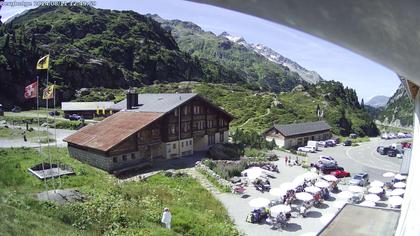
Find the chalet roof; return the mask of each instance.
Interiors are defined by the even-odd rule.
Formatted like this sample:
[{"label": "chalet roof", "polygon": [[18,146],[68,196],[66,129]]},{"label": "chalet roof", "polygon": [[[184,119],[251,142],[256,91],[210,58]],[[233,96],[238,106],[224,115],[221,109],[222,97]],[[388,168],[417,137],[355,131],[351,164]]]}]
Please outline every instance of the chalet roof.
[{"label": "chalet roof", "polygon": [[114,102],[62,102],[61,105],[63,111],[84,111],[88,110],[105,109],[110,109],[114,104]]},{"label": "chalet roof", "polygon": [[[138,94],[138,103],[141,105],[131,110],[133,111],[148,112],[163,112],[165,113],[170,111],[177,107],[186,102],[197,95],[196,93],[178,93],[180,94],[174,93],[171,94],[167,93],[159,93],[157,94]],[[115,110],[123,110],[127,109],[127,102],[125,98],[124,100],[111,107]]]},{"label": "chalet roof", "polygon": [[273,127],[281,133],[282,135],[287,136],[292,136],[321,131],[330,130],[332,126],[328,125],[325,121],[316,121],[318,122],[314,122],[298,123],[281,125],[275,124]]},{"label": "chalet roof", "polygon": [[127,138],[137,132],[162,116],[165,113],[149,112],[120,111],[98,123],[86,126],[77,132],[65,138],[64,141],[70,143],[102,151],[107,151]]},{"label": "chalet roof", "polygon": [[222,112],[231,120],[234,117],[219,107],[214,105],[208,101],[194,93],[189,93],[185,94],[139,94],[139,104],[144,104],[134,109],[126,110],[126,100],[125,100],[114,105],[111,109],[118,110],[122,110],[94,125],[90,125],[85,127],[74,134],[64,139],[66,142],[102,151],[107,151],[124,140],[172,110],[193,98],[197,97],[209,103],[209,105]]}]

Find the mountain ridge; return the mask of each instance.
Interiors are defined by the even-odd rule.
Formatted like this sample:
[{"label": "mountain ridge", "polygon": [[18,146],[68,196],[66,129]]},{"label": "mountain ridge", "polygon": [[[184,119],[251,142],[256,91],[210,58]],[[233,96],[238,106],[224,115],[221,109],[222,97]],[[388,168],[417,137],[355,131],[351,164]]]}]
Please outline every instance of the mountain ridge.
[{"label": "mountain ridge", "polygon": [[250,49],[263,56],[269,60],[275,63],[286,67],[290,69],[290,70],[299,74],[299,76],[307,82],[313,84],[317,83],[323,80],[317,72],[308,70],[296,62],[290,59],[283,56],[279,53],[272,49],[262,44],[257,44],[249,43],[241,36],[233,36],[226,32],[220,33],[220,36],[224,37],[235,43],[239,44]]},{"label": "mountain ridge", "polygon": [[395,93],[391,97],[384,108],[384,109],[379,116],[378,120],[383,124],[398,127],[406,127],[411,128],[413,124],[413,116],[414,106],[405,88],[402,83],[401,83]]},{"label": "mountain ridge", "polygon": [[232,70],[239,74],[250,83],[264,91],[279,92],[286,92],[290,91],[299,84],[305,85],[309,83],[297,73],[282,64],[276,63],[269,59],[260,52],[253,48],[242,38],[241,41],[243,43],[234,42],[225,37],[228,33],[217,35],[210,31],[206,31],[192,22],[176,20],[166,20],[155,14],[149,14],[149,16],[161,23],[162,27],[170,32],[179,45],[180,49],[191,54],[194,57],[204,60],[212,61]]},{"label": "mountain ridge", "polygon": [[379,107],[385,107],[388,102],[390,98],[390,97],[382,95],[377,95],[379,96],[375,96],[369,99],[369,101],[365,103],[367,105],[378,108]]}]

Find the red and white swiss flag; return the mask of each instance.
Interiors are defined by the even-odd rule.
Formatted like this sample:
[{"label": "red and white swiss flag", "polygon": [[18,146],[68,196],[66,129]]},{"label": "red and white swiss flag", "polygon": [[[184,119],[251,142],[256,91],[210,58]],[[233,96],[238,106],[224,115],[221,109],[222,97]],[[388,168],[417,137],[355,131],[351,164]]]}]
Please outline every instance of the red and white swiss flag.
[{"label": "red and white swiss flag", "polygon": [[35,82],[25,87],[25,90],[24,95],[25,99],[34,98],[38,96],[38,82]]}]

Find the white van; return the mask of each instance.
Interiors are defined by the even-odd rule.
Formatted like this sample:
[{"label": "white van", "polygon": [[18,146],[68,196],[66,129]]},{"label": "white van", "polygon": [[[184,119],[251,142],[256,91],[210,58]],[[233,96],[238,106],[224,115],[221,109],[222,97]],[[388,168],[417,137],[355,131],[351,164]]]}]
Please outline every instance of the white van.
[{"label": "white van", "polygon": [[316,152],[318,149],[318,145],[319,147],[318,142],[319,141],[315,141],[311,140],[307,142],[307,147],[311,147],[315,149]]}]

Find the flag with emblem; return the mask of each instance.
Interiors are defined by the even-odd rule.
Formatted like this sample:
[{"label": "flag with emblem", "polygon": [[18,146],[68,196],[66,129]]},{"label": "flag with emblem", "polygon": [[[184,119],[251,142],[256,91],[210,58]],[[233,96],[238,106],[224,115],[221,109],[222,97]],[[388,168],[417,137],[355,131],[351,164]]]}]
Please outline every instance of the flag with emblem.
[{"label": "flag with emblem", "polygon": [[27,99],[34,98],[38,96],[38,82],[35,82],[25,87],[24,95],[25,99]]},{"label": "flag with emblem", "polygon": [[36,68],[37,69],[39,70],[48,69],[49,63],[49,55],[47,55],[38,60]]},{"label": "flag with emblem", "polygon": [[54,85],[49,85],[51,86],[47,86],[43,91],[43,97],[41,98],[46,99],[52,99],[54,96]]}]

